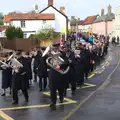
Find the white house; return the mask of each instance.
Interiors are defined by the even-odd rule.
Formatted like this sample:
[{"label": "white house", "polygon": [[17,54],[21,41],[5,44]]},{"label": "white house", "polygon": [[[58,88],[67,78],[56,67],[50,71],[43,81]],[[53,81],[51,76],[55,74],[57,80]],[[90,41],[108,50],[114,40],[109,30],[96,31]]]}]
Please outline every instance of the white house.
[{"label": "white house", "polygon": [[115,37],[119,36],[120,38],[120,7],[117,7],[115,11],[115,19],[113,21],[113,32],[112,36],[116,36]]},{"label": "white house", "polygon": [[52,27],[57,31],[55,32],[61,32],[65,34],[66,35],[67,35],[68,27],[68,18],[65,14],[65,8],[63,7],[60,8],[60,10],[56,9],[53,5],[53,0],[48,0],[48,6],[39,13],[15,13],[8,15],[4,16],[4,25],[9,26],[7,25],[12,25],[16,27],[21,27],[21,29],[22,29],[24,33],[24,37],[27,38],[32,34],[34,34],[38,32],[41,28],[46,26],[48,25]]},{"label": "white house", "polygon": [[46,13],[52,14],[51,13],[55,15],[55,20],[54,27],[56,31],[57,32],[61,32],[66,35],[67,35],[69,25],[68,24],[68,18],[65,14],[65,7],[60,7],[60,10],[59,10],[53,6],[53,0],[48,0],[48,6],[39,13],[43,14],[47,14]]}]

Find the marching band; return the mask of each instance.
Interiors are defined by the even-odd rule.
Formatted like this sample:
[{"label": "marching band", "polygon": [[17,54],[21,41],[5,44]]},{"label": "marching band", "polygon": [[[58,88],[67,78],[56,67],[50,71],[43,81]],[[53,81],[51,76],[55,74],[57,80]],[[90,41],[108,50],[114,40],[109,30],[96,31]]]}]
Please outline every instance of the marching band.
[{"label": "marching band", "polygon": [[[2,89],[4,90],[2,96],[6,96],[5,90],[10,87],[10,94],[12,93],[13,100],[13,104],[18,104],[19,102],[18,95],[18,91],[21,90],[25,98],[25,102],[28,102],[29,100],[28,90],[32,84],[32,78],[34,78],[34,82],[37,82],[37,78],[39,78],[39,90],[42,91],[46,89],[48,84],[50,90],[51,96],[51,102],[50,107],[51,107],[55,108],[57,99],[57,90],[59,95],[60,103],[63,103],[64,98],[67,94],[67,90],[70,84],[71,86],[71,90],[73,95],[75,95],[76,91],[76,86],[82,87],[84,84],[84,80],[88,80],[88,76],[90,72],[91,72],[95,69],[96,65],[100,63],[101,59],[105,58],[104,57],[107,53],[108,45],[108,41],[94,41],[94,43],[90,44],[89,42],[85,42],[81,43],[79,39],[75,49],[76,50],[71,50],[71,45],[66,42],[65,44],[58,47],[54,46],[53,45],[48,47],[43,51],[42,48],[36,48],[32,51],[30,53],[26,53],[23,51],[17,51],[14,53],[10,53],[6,55],[3,61],[0,61],[1,65],[0,68],[2,71]],[[71,39],[74,38],[72,34]]]}]

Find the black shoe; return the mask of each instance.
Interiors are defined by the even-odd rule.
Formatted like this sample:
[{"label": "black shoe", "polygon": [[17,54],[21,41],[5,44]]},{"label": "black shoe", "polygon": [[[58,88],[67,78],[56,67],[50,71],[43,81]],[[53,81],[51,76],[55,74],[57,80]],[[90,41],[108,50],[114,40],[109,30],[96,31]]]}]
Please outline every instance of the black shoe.
[{"label": "black shoe", "polygon": [[38,91],[41,92],[43,90],[41,89]]},{"label": "black shoe", "polygon": [[50,103],[50,107],[56,107],[56,105],[52,103],[51,105]]},{"label": "black shoe", "polygon": [[5,96],[7,94],[4,93],[0,96]]},{"label": "black shoe", "polygon": [[56,109],[56,105],[54,104],[50,104],[50,107],[51,111],[55,111]]},{"label": "black shoe", "polygon": [[63,99],[62,101],[61,99],[59,103],[63,103]]},{"label": "black shoe", "polygon": [[18,103],[18,101],[15,101],[11,104],[13,105],[17,105]]}]

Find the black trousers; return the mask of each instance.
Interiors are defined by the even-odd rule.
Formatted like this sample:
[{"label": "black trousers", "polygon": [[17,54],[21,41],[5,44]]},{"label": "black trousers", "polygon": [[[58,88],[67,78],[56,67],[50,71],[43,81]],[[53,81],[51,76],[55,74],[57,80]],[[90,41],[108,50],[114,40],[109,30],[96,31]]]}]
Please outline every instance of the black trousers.
[{"label": "black trousers", "polygon": [[75,76],[77,76],[77,84],[81,86],[82,85],[84,84],[84,71],[80,73],[79,73]]},{"label": "black trousers", "polygon": [[71,88],[72,91],[75,91],[76,89],[76,78],[74,76],[73,79],[70,80]]},{"label": "black trousers", "polygon": [[52,88],[50,89],[51,91],[51,100],[52,104],[56,104],[57,98],[57,89],[58,91],[60,101],[63,101],[64,97],[64,88]]},{"label": "black trousers", "polygon": [[[39,79],[39,87],[42,91],[43,87],[44,87],[44,90],[46,88],[47,84],[47,77],[41,78],[40,76]],[[44,86],[43,86],[42,82],[43,84],[44,82]],[[43,82],[42,81],[43,79]]]},{"label": "black trousers", "polygon": [[34,73],[34,81],[37,82],[37,73]]},{"label": "black trousers", "polygon": [[[13,100],[16,102],[18,102],[18,90],[17,89],[13,89]],[[28,100],[29,98],[27,89],[23,89],[25,90],[21,90],[25,98],[25,100]]]}]

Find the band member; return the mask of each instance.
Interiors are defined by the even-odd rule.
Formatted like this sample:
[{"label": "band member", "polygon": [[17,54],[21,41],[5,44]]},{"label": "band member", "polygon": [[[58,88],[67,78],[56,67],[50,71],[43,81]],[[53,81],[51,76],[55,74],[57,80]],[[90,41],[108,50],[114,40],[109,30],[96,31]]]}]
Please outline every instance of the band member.
[{"label": "band member", "polygon": [[[76,65],[76,62],[75,62],[75,55],[74,52],[69,49],[71,47],[67,46],[66,55],[68,60],[68,59],[70,64],[69,65],[70,65],[70,69],[69,72],[66,74],[66,79],[68,79],[69,82],[68,84],[70,83],[71,85],[72,94],[75,94],[75,90],[76,90],[76,77],[75,76],[76,74],[75,73],[76,71],[75,71],[75,65]],[[66,96],[66,90],[65,91],[64,95]],[[65,80],[67,85],[67,80]],[[68,87],[66,86],[66,87]],[[67,88],[66,89],[67,89]]]},{"label": "band member", "polygon": [[[1,65],[0,69],[2,70],[2,84],[3,94],[0,96],[5,96],[6,94],[6,89],[9,88],[10,90],[10,95],[11,93],[11,89],[12,75],[12,68],[9,66]],[[7,58],[8,60],[9,55],[5,55],[5,60],[2,62],[6,62],[4,63],[8,64]]]},{"label": "band member", "polygon": [[37,66],[38,68],[37,64],[38,66],[37,61],[37,49],[34,49],[33,54],[33,60],[34,58],[33,64],[33,68],[34,78],[34,82],[37,82]]},{"label": "band member", "polygon": [[[39,78],[39,88],[41,92],[43,89],[45,90],[47,85],[47,75],[48,77],[47,73],[47,69],[46,58],[41,56],[43,55],[42,54],[41,49],[39,49],[36,56],[36,60],[37,64],[36,62],[37,68],[37,74]],[[44,86],[41,84],[43,83],[42,80],[44,81]],[[44,87],[45,88],[43,88],[43,87]]]},{"label": "band member", "polygon": [[27,77],[26,70],[27,69],[26,64],[26,60],[23,56],[21,52],[18,54],[18,60],[23,66],[24,67],[15,68],[17,67],[14,68],[13,79],[12,83],[13,97],[13,104],[18,104],[18,91],[21,90],[22,90],[22,92],[25,98],[25,100],[27,103],[29,99],[28,92],[29,91],[27,91],[29,87],[29,81]]},{"label": "band member", "polygon": [[[50,85],[51,99],[51,103],[50,107],[55,108],[56,107],[57,95],[57,89],[59,94],[60,103],[62,103],[64,99],[64,87],[65,89],[64,85],[64,81],[66,77],[57,71],[52,68],[50,68],[49,77]],[[63,64],[57,66],[56,68],[57,70],[61,69],[65,69],[69,66],[69,62],[64,51],[61,51],[61,56],[60,57],[64,60]]]},{"label": "band member", "polygon": [[79,56],[81,57],[76,57],[76,67],[75,65],[76,69],[75,67],[76,71],[76,75],[77,79],[76,77],[77,81],[77,84],[81,86],[84,84],[84,72],[85,62],[85,58],[83,46],[80,42],[79,49],[80,51]]},{"label": "band member", "polygon": [[32,58],[28,52],[27,54],[26,52],[25,57],[27,61],[28,67],[27,72],[27,76],[29,80],[29,84],[33,83],[32,82],[32,68],[31,64],[32,62]]},{"label": "band member", "polygon": [[90,52],[88,48],[87,50],[87,45],[84,45],[84,54],[85,58],[84,61],[85,59],[84,63],[85,62],[84,66],[85,64],[84,68],[85,76],[86,80],[88,80],[88,76],[90,68]]}]

